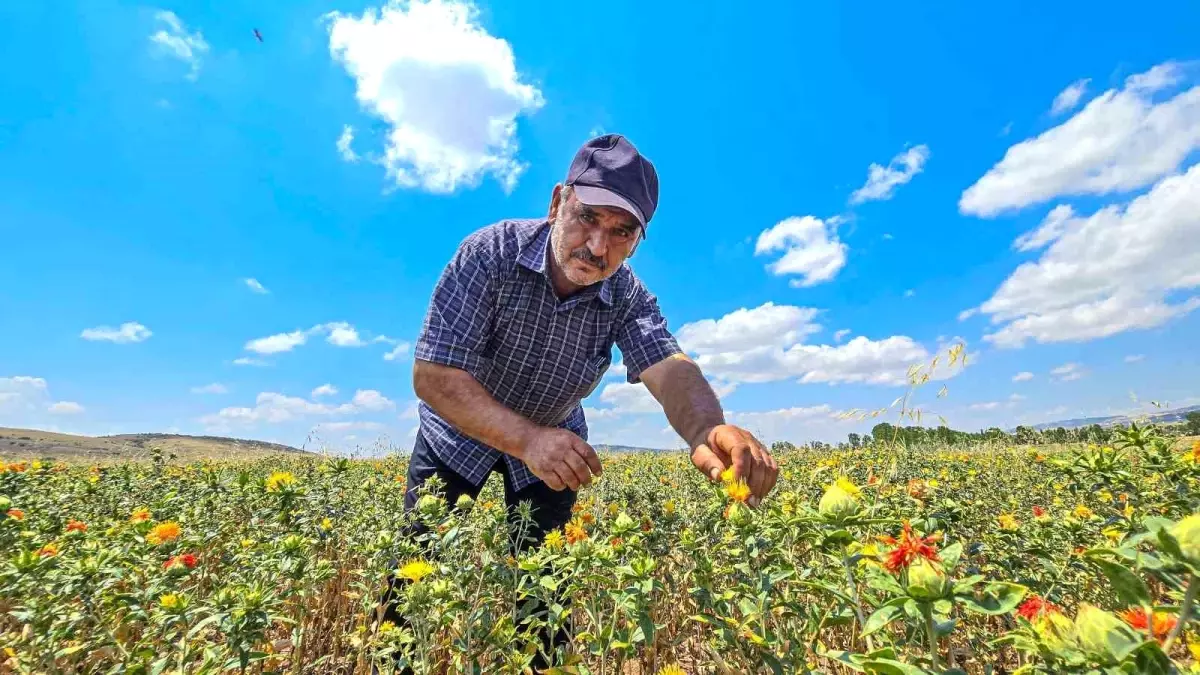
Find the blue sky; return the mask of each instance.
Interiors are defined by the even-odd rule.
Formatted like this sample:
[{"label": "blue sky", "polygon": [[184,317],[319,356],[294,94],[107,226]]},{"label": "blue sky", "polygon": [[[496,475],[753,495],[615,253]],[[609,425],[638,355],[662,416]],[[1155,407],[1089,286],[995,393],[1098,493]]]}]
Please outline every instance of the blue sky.
[{"label": "blue sky", "polygon": [[[4,3],[0,14],[0,222],[0,424],[99,434],[145,431],[222,434],[351,448],[386,442],[406,449],[413,429],[410,349],[441,268],[464,235],[499,218],[541,216],[576,147],[598,130],[626,133],[659,168],[661,206],[631,266],[658,296],[670,323],[716,385],[732,418],[770,438],[835,440],[869,425],[836,418],[840,411],[885,407],[904,391],[905,370],[961,339],[972,362],[922,389],[923,407],[966,429],[1126,411],[1152,400],[1197,403],[1200,256],[1200,46],[1194,36],[1200,5],[1176,1],[1148,11],[1121,3],[958,5],[931,10],[881,2],[847,11],[836,5],[606,3],[603,10],[568,3],[186,2],[151,4],[93,0],[70,4]],[[645,391],[614,374],[587,403],[593,440],[665,447],[679,445]]]}]

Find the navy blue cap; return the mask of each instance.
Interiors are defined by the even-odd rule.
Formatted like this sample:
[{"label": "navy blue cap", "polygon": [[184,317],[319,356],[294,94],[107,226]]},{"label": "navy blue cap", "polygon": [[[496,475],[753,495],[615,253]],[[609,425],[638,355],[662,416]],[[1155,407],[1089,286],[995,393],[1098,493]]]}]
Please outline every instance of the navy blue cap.
[{"label": "navy blue cap", "polygon": [[657,173],[652,163],[647,159],[622,135],[607,134],[588,141],[577,153],[567,174],[566,184],[572,186],[576,196],[581,202],[594,206],[612,206],[628,211],[640,222],[645,237],[646,227],[657,208],[659,188]]}]

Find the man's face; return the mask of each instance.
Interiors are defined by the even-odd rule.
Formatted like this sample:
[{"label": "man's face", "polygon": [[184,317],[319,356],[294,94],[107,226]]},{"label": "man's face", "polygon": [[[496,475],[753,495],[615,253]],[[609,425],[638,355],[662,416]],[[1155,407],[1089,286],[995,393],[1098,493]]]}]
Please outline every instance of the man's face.
[{"label": "man's face", "polygon": [[611,276],[632,253],[641,235],[640,225],[632,215],[619,208],[604,206],[590,206],[579,201],[570,189],[556,187],[551,205],[552,224],[551,243],[554,259],[558,267],[572,285],[582,287],[597,283]]}]

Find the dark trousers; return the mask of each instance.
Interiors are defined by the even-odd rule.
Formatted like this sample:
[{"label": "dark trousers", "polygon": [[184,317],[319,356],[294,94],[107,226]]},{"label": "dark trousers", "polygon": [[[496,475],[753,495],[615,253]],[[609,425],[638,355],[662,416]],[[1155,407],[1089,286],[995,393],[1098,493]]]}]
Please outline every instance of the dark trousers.
[{"label": "dark trousers", "polygon": [[[532,522],[527,524],[520,540],[512,542],[514,554],[540,544],[547,533],[562,527],[570,520],[577,495],[569,489],[555,491],[540,481],[519,490],[515,490],[504,461],[498,460],[492,470],[503,474],[505,497],[511,536],[516,537],[515,529],[519,521],[516,509],[521,502],[530,501],[532,508]],[[438,476],[442,482],[441,493],[450,507],[464,494],[476,499],[482,489],[456,473],[435,454],[425,440],[422,433],[418,432],[409,464],[404,507],[407,512],[414,508],[419,496],[419,488],[432,476]],[[385,609],[384,618],[399,626],[406,625],[404,618],[398,614],[396,598],[403,592],[404,581],[390,575],[387,593],[384,599]],[[555,635],[542,635],[543,647],[548,651],[567,643],[570,637],[564,630]],[[410,535],[416,536],[426,532],[426,527],[416,520]],[[540,657],[534,661],[535,668],[547,667]],[[568,599],[563,598],[564,607]]]}]

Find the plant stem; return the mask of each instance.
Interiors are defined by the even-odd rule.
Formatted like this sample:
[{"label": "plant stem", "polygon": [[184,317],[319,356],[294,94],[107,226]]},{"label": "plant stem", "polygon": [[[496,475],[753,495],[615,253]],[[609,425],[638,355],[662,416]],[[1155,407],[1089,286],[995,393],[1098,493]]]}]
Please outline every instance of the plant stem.
[{"label": "plant stem", "polygon": [[[866,619],[861,607],[860,597],[858,592],[856,580],[848,557],[843,555],[843,564],[850,588],[851,596],[853,600],[856,617],[859,623],[859,631],[865,630],[866,626]],[[874,651],[875,647],[871,635],[865,638],[869,651]]]},{"label": "plant stem", "polygon": [[1179,637],[1188,622],[1190,611],[1193,604],[1200,589],[1200,582],[1195,574],[1190,574],[1187,589],[1180,610],[1180,614],[1176,624],[1166,639],[1163,645],[1163,651],[1168,653],[1175,640]]},{"label": "plant stem", "polygon": [[921,611],[925,619],[925,626],[928,637],[930,650],[930,656],[932,663],[932,667],[936,669],[940,668],[939,652],[935,626],[933,618],[931,606],[927,603],[921,603]]}]

